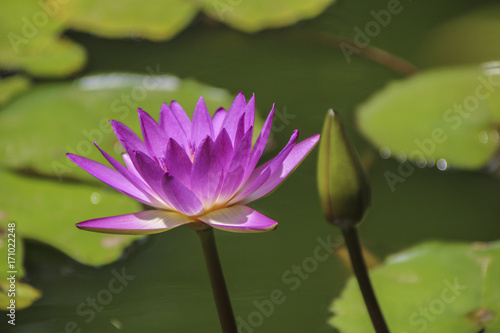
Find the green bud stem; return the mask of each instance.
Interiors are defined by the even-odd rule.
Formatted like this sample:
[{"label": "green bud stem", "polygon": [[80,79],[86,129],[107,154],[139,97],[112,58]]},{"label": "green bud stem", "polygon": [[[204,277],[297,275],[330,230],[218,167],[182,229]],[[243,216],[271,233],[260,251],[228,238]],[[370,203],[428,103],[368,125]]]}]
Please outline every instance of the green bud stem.
[{"label": "green bud stem", "polygon": [[368,273],[362,253],[362,251],[356,226],[341,228],[349,254],[353,269],[369,314],[374,327],[377,333],[389,333],[389,330],[382,313],[375,295]]}]

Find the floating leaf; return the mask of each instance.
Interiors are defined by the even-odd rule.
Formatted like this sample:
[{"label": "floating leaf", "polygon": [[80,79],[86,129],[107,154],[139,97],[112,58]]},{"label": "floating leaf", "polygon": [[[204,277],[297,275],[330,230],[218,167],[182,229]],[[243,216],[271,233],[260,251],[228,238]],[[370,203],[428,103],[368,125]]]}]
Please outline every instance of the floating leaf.
[{"label": "floating leaf", "polygon": [[[374,287],[391,332],[403,332],[410,333],[417,332],[440,333],[444,332],[467,333],[477,333],[484,327],[488,333],[500,332],[500,259],[500,242],[486,244],[482,243],[476,244],[429,242],[389,257],[382,266],[372,271],[371,276]],[[329,322],[343,333],[374,332],[356,280],[351,278],[339,299],[335,300],[331,309],[335,315]]]},{"label": "floating leaf", "polygon": [[262,0],[247,1],[243,0],[232,1],[224,0],[203,0],[203,11],[212,17],[237,29],[247,32],[256,32],[265,29],[282,27],[294,24],[301,20],[312,18],[320,14],[336,0],[315,0],[311,1],[291,0],[268,1]]},{"label": "floating leaf", "polygon": [[66,8],[69,16],[68,26],[80,30],[102,36],[115,38],[120,37],[130,38],[138,37],[156,40],[163,40],[171,38],[186,27],[197,13],[201,10],[216,20],[223,22],[234,28],[247,32],[254,32],[269,28],[283,27],[294,24],[299,21],[317,16],[336,0],[289,1],[283,0],[271,2],[267,1],[219,0],[204,0],[196,2],[185,0],[173,0],[151,3],[146,7],[142,1],[134,0],[122,1],[118,4],[113,1],[94,1],[75,0]]},{"label": "floating leaf", "polygon": [[59,36],[65,28],[63,24],[65,19],[62,8],[67,5],[61,4],[57,1],[39,1],[19,0],[6,3],[0,12],[0,51],[0,68],[11,70],[24,70],[35,75],[53,77],[64,76],[75,72],[81,68],[85,61],[85,51],[81,46]]},{"label": "floating leaf", "polygon": [[[116,191],[74,182],[58,182],[53,180],[13,173],[3,170],[0,174],[0,182],[5,190],[0,192],[0,211],[2,215],[0,224],[4,230],[8,228],[8,223],[16,223],[16,233],[18,237],[34,239],[51,245],[83,263],[94,265],[100,265],[114,261],[120,256],[123,250],[136,237],[111,235],[104,235],[93,233],[83,232],[75,227],[74,223],[87,219],[131,213],[141,210],[140,204]],[[18,263],[22,261],[22,247],[18,240],[16,247],[16,259]]]},{"label": "floating leaf", "polygon": [[6,104],[9,100],[13,98],[17,95],[29,88],[30,80],[22,76],[17,75],[9,77],[0,79],[0,106]]},{"label": "floating leaf", "polygon": [[404,80],[394,82],[373,96],[357,110],[358,127],[377,147],[384,150],[387,155],[391,152],[394,157],[407,158],[421,166],[439,161],[445,165],[469,169],[475,169],[485,166],[492,158],[498,147],[499,140],[497,129],[500,118],[500,95],[498,77],[498,64],[493,63],[478,67],[467,67],[447,68],[427,71]]},{"label": "floating leaf", "polygon": [[84,77],[72,83],[45,84],[37,86],[21,97],[8,105],[0,114],[0,164],[9,168],[26,169],[42,174],[62,178],[95,179],[67,159],[65,154],[69,152],[97,160],[105,161],[92,143],[97,142],[102,148],[117,157],[122,148],[112,131],[111,126],[108,120],[113,119],[123,122],[139,134],[140,128],[136,110],[139,106],[157,118],[162,104],[175,99],[183,106],[188,113],[193,111],[199,96],[203,96],[210,111],[214,112],[219,106],[228,107],[232,101],[232,96],[224,90],[211,87],[188,80],[183,81],[174,77],[157,75],[152,72],[152,76],[146,76],[127,74],[113,74]]},{"label": "floating leaf", "polygon": [[67,24],[72,28],[102,36],[114,38],[131,38],[138,37],[159,40],[169,39],[184,29],[198,12],[195,2],[183,0],[173,0],[152,2],[145,5],[144,1],[132,0],[118,2],[114,1],[82,0],[74,0],[68,8],[69,20]]},{"label": "floating leaf", "polygon": [[466,14],[453,19],[446,22],[433,31],[420,48],[421,57],[425,65],[435,66],[439,66],[455,64],[472,64],[496,60],[500,59],[500,44],[498,38],[500,35],[500,6],[496,4],[492,5],[484,6],[476,10],[466,12]]}]

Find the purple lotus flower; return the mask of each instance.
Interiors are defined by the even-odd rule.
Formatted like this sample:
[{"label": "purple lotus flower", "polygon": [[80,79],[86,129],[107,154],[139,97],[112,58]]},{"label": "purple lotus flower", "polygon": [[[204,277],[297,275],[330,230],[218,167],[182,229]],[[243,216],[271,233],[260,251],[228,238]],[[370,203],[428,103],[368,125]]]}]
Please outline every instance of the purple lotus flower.
[{"label": "purple lotus flower", "polygon": [[125,166],[97,147],[114,169],[87,158],[71,154],[66,154],[71,160],[95,177],[128,196],[155,209],[124,215],[94,219],[77,223],[78,228],[105,233],[144,234],[155,233],[193,222],[201,222],[218,229],[236,232],[255,232],[273,230],[278,223],[245,205],[268,194],[280,184],[306,156],[320,139],[318,134],[297,144],[298,130],[294,131],[288,143],[274,159],[256,167],[267,143],[271,129],[274,107],[269,114],[253,147],[252,143],[255,108],[254,95],[248,103],[241,92],[236,97],[228,111],[219,108],[211,118],[202,96],[198,101],[191,121],[181,106],[174,100],[170,106],[164,103],[161,109],[158,123],[147,113],[139,108],[138,113],[144,141],[139,138],[133,131],[118,121],[111,121],[114,132],[126,151],[122,156]]}]

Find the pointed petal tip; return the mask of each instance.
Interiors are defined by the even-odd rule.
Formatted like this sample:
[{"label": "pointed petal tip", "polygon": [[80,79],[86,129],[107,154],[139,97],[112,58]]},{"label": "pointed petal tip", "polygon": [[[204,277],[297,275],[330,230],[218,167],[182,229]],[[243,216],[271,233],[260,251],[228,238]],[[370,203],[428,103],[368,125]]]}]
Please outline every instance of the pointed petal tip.
[{"label": "pointed petal tip", "polygon": [[159,233],[165,231],[169,230],[167,229],[146,229],[136,230],[124,229],[120,230],[116,229],[110,229],[100,228],[90,227],[83,225],[76,224],[76,227],[81,230],[93,232],[110,234],[125,235],[143,235]]},{"label": "pointed petal tip", "polygon": [[314,135],[309,138],[310,140],[314,142],[314,145],[318,142],[321,136],[322,135],[318,133]]},{"label": "pointed petal tip", "polygon": [[194,220],[184,215],[172,211],[156,210],[148,210],[136,213],[117,216],[107,217],[83,221],[75,224],[77,228],[88,231],[113,234],[136,235],[154,234],[174,228],[181,225],[193,222]]}]

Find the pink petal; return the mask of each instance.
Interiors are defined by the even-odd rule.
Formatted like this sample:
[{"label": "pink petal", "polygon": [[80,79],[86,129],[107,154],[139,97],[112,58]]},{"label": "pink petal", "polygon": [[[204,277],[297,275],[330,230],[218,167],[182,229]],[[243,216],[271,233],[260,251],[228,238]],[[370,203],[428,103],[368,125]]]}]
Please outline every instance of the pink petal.
[{"label": "pink petal", "polygon": [[141,179],[143,178],[137,170],[131,159],[131,158],[128,153],[122,153],[122,155],[121,155],[127,169],[131,172],[137,177]]},{"label": "pink petal", "polygon": [[151,202],[148,196],[138,189],[126,178],[123,175],[107,166],[87,158],[71,154],[67,154],[67,157],[83,169],[98,179],[117,190],[132,198],[150,206]]},{"label": "pink petal", "polygon": [[252,145],[252,140],[253,126],[247,132],[240,142],[234,153],[234,154],[225,174],[222,190],[218,202],[226,202],[239,188],[242,182],[249,159]]},{"label": "pink petal", "polygon": [[234,148],[235,147],[238,145],[242,138],[245,133],[245,114],[241,115],[241,116],[237,126],[235,134],[231,137],[233,144]]},{"label": "pink petal", "polygon": [[274,104],[265,122],[258,138],[252,150],[252,154],[245,173],[244,180],[246,181],[257,165],[262,155],[268,140],[272,126],[273,119],[275,107],[274,108]]},{"label": "pink petal", "polygon": [[162,210],[149,210],[131,214],[110,217],[100,218],[84,221],[76,224],[77,227],[84,230],[106,233],[121,234],[152,234],[168,230],[181,225],[193,222],[194,220],[184,215],[174,212]]},{"label": "pink petal", "polygon": [[220,154],[221,159],[224,171],[228,170],[229,164],[230,163],[232,158],[233,158],[233,148],[231,140],[225,129],[222,129],[222,130],[217,137],[216,141],[215,142],[215,147],[216,149]]},{"label": "pink petal", "polygon": [[227,114],[226,110],[224,108],[221,108],[217,109],[212,118],[212,123],[214,128],[214,132],[215,136],[218,136],[220,131],[222,127],[222,124]]},{"label": "pink petal", "polygon": [[164,103],[162,106],[160,113],[160,126],[165,132],[167,137],[172,138],[187,150],[189,148],[191,133],[191,121],[185,112],[182,108],[177,102],[173,101],[171,107]]},{"label": "pink petal", "polygon": [[263,185],[269,178],[277,170],[281,168],[283,162],[295,146],[297,140],[299,135],[298,130],[295,130],[286,146],[285,146],[277,156],[264,166],[261,166],[254,171],[246,182],[233,199],[230,200],[228,204],[233,204],[239,202],[251,194]]},{"label": "pink petal", "polygon": [[111,120],[112,127],[115,134],[129,155],[131,155],[131,151],[139,151],[147,153],[147,148],[139,137],[129,128],[125,125],[118,121]]},{"label": "pink petal", "polygon": [[161,201],[165,203],[164,207],[172,211],[172,206],[168,199],[163,190],[163,186],[162,181],[163,177],[166,172],[153,160],[147,155],[141,152],[134,152],[134,157],[137,162],[136,166],[138,171],[142,177],[149,186],[154,192]]},{"label": "pink petal", "polygon": [[236,205],[230,207],[218,209],[200,217],[197,219],[215,228],[233,232],[259,232],[270,231],[276,228],[277,222],[254,210],[246,206],[240,205]]},{"label": "pink petal", "polygon": [[191,187],[191,177],[192,163],[190,158],[184,149],[175,140],[171,138],[167,146],[166,156],[165,161],[166,167],[168,172],[185,186],[189,188]]},{"label": "pink petal", "polygon": [[157,207],[163,207],[162,203],[157,200],[152,193],[150,188],[138,174],[131,171],[126,168],[120,163],[111,156],[104,151],[95,143],[95,145],[110,164],[134,186],[145,194],[149,199],[150,205]]},{"label": "pink petal", "polygon": [[193,215],[197,215],[202,212],[203,206],[199,199],[195,195],[195,194],[172,176],[167,173],[163,178],[163,186],[164,192],[168,198],[173,207],[178,211],[183,214],[192,216]]},{"label": "pink petal", "polygon": [[193,115],[192,127],[191,134],[191,139],[193,143],[194,147],[198,147],[199,144],[208,136],[214,139],[214,131],[211,118],[207,108],[204,101],[202,97],[200,97],[195,108]]},{"label": "pink petal", "polygon": [[233,138],[235,137],[239,121],[242,115],[246,105],[246,100],[243,94],[240,92],[236,97],[228,110],[227,114],[222,125],[222,127],[226,129],[230,137]]},{"label": "pink petal", "polygon": [[254,93],[248,102],[243,112],[244,112],[245,116],[245,133],[249,128],[254,126],[255,116],[255,95]]},{"label": "pink petal", "polygon": [[175,101],[172,101],[170,107],[172,111],[173,116],[175,117],[182,128],[186,135],[190,135],[191,131],[192,123],[189,117],[185,111],[179,103]]},{"label": "pink petal", "polygon": [[202,202],[207,209],[209,207],[214,203],[220,192],[223,174],[223,170],[221,156],[217,150],[215,144],[209,136],[202,143],[194,158],[191,176],[191,189]]},{"label": "pink petal", "polygon": [[166,149],[168,138],[165,132],[161,128],[159,124],[147,113],[141,109],[138,109],[138,113],[142,132],[145,144],[149,151],[149,155],[156,158],[158,162],[163,160]]},{"label": "pink petal", "polygon": [[246,204],[262,197],[266,195],[273,190],[298,166],[314,147],[317,143],[321,135],[318,134],[304,140],[296,145],[294,147],[290,153],[282,163],[282,167],[277,170],[256,190],[251,194],[238,203]]}]

